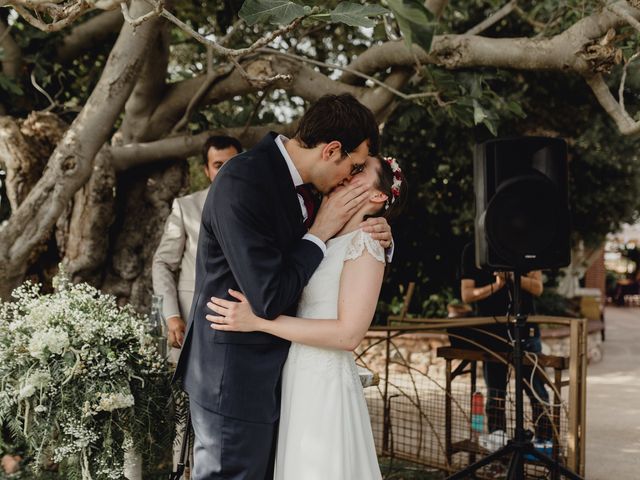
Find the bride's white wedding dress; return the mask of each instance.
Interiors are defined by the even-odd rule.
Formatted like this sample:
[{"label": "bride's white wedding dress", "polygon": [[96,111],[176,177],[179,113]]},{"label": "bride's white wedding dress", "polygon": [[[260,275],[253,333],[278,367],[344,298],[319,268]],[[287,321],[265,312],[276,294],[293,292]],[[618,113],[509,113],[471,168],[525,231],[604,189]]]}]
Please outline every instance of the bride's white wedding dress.
[{"label": "bride's white wedding dress", "polygon": [[[352,352],[314,347],[292,343],[283,371],[282,384],[282,401],[275,471],[275,480],[374,480],[381,479],[366,402]],[[303,291],[297,313],[302,318],[336,319],[337,315],[341,272],[345,261],[367,253],[384,263],[385,252],[378,242],[360,230],[329,240],[326,256]]]}]

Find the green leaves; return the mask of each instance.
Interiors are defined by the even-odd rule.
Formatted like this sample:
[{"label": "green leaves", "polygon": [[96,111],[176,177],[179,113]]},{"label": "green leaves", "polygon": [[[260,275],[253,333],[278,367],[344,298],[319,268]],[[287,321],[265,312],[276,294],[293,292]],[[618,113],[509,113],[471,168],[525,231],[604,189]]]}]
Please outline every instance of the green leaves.
[{"label": "green leaves", "polygon": [[[375,17],[389,13],[389,10],[379,5],[371,4],[363,4],[347,1],[339,3],[332,11],[319,5],[312,7],[287,0],[246,0],[239,12],[239,16],[246,21],[249,26],[259,23],[277,25],[286,25],[301,17],[308,17],[317,21],[340,23],[355,27],[373,28],[376,24]],[[433,15],[425,8],[423,0],[386,0],[393,13],[407,45],[410,46],[415,43],[429,52],[437,23]]]},{"label": "green leaves", "polygon": [[473,108],[474,124],[476,125],[482,123],[488,116],[487,114],[477,100],[473,100]]},{"label": "green leaves", "polygon": [[19,84],[12,79],[1,73],[0,74],[0,90],[3,90],[11,94],[18,95],[23,95],[23,91]]},{"label": "green leaves", "polygon": [[361,27],[374,27],[376,23],[372,18],[389,12],[390,11],[378,5],[364,5],[352,2],[343,2],[337,5],[335,9],[331,10],[317,6],[313,8],[287,0],[246,0],[239,12],[239,16],[245,20],[250,26],[259,23],[269,23],[275,25],[286,25],[298,18],[308,16],[314,20],[338,23],[343,23],[350,26]]},{"label": "green leaves", "polygon": [[389,6],[393,13],[407,45],[410,47],[414,42],[428,52],[430,49],[435,30],[436,22],[432,14],[425,8],[423,0],[387,0]]},{"label": "green leaves", "polygon": [[246,0],[239,12],[239,16],[246,21],[248,25],[253,25],[257,23],[268,23],[276,25],[281,25],[288,24],[300,17],[307,15],[311,13],[311,7],[302,5],[286,0]]},{"label": "green leaves", "polygon": [[363,27],[373,28],[377,23],[369,17],[375,17],[389,12],[388,10],[378,5],[363,5],[350,2],[341,2],[335,9],[329,13],[331,21],[337,23],[343,23],[350,26]]}]

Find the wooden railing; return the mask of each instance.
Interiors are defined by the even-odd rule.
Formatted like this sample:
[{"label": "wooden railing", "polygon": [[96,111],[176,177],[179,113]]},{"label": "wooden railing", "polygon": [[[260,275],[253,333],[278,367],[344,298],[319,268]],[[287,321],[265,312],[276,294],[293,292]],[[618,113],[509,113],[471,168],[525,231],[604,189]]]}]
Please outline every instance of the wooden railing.
[{"label": "wooden railing", "polygon": [[[585,460],[586,370],[587,366],[587,319],[544,316],[529,316],[528,323],[559,325],[570,328],[570,351],[568,359],[568,377],[561,379],[562,386],[568,386],[569,390],[567,403],[568,421],[566,443],[566,466],[584,476]],[[385,326],[373,326],[370,330],[370,335],[385,343],[386,354],[384,372],[380,372],[380,388],[384,410],[383,424],[385,428],[382,441],[383,445],[383,454],[388,453],[390,425],[389,395],[390,379],[389,364],[394,341],[404,335],[417,333],[436,332],[445,332],[447,328],[472,327],[479,327],[497,322],[508,323],[507,317],[482,317],[451,319],[410,317],[407,312],[409,302],[405,300],[405,308],[400,314],[389,318],[390,324]],[[413,293],[413,285],[410,285],[405,296],[408,301]],[[418,463],[425,463],[421,460],[418,459]],[[557,384],[557,378],[552,383]]]}]

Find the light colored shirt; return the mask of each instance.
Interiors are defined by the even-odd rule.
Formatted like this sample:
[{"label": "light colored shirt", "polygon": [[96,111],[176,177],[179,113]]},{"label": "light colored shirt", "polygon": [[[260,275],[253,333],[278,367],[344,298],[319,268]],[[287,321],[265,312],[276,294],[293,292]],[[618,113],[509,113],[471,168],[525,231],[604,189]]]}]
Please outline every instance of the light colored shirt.
[{"label": "light colored shirt", "polygon": [[[284,142],[288,141],[288,138],[282,135],[278,135],[275,140],[275,142],[285,160],[295,187],[303,185],[303,180],[285,147],[284,146]],[[303,236],[303,239],[313,242],[322,250],[323,254],[326,254],[326,247],[325,243],[313,234],[308,233]],[[302,195],[299,193],[297,194],[304,222],[308,217],[308,213]]]}]

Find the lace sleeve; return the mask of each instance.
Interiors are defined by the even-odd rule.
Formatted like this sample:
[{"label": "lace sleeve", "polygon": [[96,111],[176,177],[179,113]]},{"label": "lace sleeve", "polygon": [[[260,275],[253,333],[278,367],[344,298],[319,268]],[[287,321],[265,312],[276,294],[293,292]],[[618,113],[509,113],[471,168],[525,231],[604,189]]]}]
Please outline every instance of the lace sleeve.
[{"label": "lace sleeve", "polygon": [[386,263],[385,258],[385,251],[378,241],[373,239],[369,234],[362,231],[363,230],[359,230],[350,241],[345,256],[345,261],[357,259],[359,257],[364,253],[365,247],[371,256],[382,263]]}]

